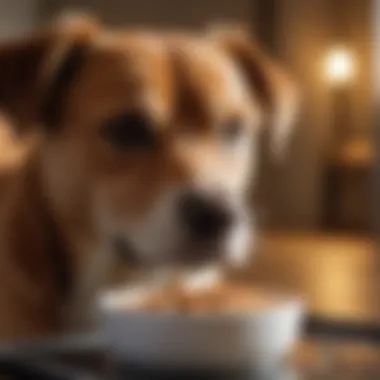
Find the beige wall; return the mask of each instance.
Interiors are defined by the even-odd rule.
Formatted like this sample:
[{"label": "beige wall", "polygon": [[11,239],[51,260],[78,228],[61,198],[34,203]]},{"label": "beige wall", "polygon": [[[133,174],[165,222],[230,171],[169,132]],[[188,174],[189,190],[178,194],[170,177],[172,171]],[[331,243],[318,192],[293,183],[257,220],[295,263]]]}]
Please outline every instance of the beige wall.
[{"label": "beige wall", "polygon": [[[351,101],[350,110],[350,125],[346,128],[353,128],[367,138],[370,132],[371,112],[371,86],[369,65],[370,59],[370,10],[371,4],[370,0],[333,0],[277,0],[277,52],[294,72],[301,86],[303,98],[302,113],[289,149],[289,154],[282,166],[266,173],[265,191],[267,195],[266,203],[270,205],[272,224],[283,228],[314,229],[319,227],[321,220],[324,172],[327,158],[326,153],[333,124],[330,86],[323,80],[322,60],[327,51],[335,44],[334,31],[336,25],[346,16],[349,28],[348,34],[349,44],[357,53],[358,75],[353,87],[349,89]],[[339,17],[334,16],[334,5]]]},{"label": "beige wall", "polygon": [[349,27],[349,37],[352,41],[354,46],[358,61],[358,69],[357,76],[352,94],[353,119],[352,120],[353,125],[356,126],[358,133],[367,136],[371,125],[372,105],[372,76],[371,63],[373,48],[372,29],[373,25],[371,16],[372,12],[372,1],[368,0],[349,0],[350,6],[348,9]]},{"label": "beige wall", "polygon": [[39,5],[39,0],[0,0],[0,38],[6,38],[21,35],[34,27],[38,21]]},{"label": "beige wall", "polygon": [[328,91],[322,80],[321,62],[330,38],[330,17],[329,0],[290,0],[283,8],[278,32],[280,37],[278,47],[281,54],[288,63],[300,84],[302,95],[302,109],[300,121],[296,126],[296,131],[289,150],[289,156],[280,175],[277,197],[280,224],[287,227],[304,228],[313,228],[320,218],[321,207],[320,202],[322,182],[324,144],[327,138],[331,120],[329,113],[329,96]]},{"label": "beige wall", "polygon": [[66,9],[80,9],[96,13],[107,23],[124,25],[129,24],[145,24],[149,26],[156,25],[163,26],[196,27],[201,26],[213,20],[236,20],[244,22],[251,22],[252,16],[252,0],[193,0],[187,1],[171,0],[65,0],[49,1],[45,0],[45,15],[51,15],[58,11]]}]

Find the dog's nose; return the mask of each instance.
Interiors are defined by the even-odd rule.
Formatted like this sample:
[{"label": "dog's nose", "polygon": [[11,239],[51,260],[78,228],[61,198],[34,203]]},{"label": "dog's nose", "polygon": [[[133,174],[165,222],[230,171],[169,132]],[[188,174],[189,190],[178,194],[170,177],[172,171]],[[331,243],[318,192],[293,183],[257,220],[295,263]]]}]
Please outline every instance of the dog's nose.
[{"label": "dog's nose", "polygon": [[231,211],[226,204],[210,196],[193,192],[187,194],[181,199],[180,210],[180,214],[186,227],[191,235],[195,238],[201,240],[214,240],[222,236],[226,232],[233,222],[233,216]]}]

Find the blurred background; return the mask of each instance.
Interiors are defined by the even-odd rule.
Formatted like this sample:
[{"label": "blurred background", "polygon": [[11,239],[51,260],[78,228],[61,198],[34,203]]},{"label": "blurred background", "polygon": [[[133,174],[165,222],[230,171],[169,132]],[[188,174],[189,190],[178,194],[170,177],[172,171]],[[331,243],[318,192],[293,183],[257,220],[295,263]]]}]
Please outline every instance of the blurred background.
[{"label": "blurred background", "polygon": [[[298,292],[306,296],[313,315],[340,320],[380,324],[380,260],[374,249],[374,235],[380,215],[374,196],[378,190],[375,179],[373,143],[375,110],[371,65],[373,45],[373,1],[367,0],[158,0],[0,0],[0,37],[5,38],[24,34],[62,11],[88,11],[97,15],[108,25],[143,25],[170,28],[200,28],[212,22],[227,21],[249,26],[268,51],[287,66],[297,79],[302,90],[303,106],[289,149],[281,162],[277,162],[269,155],[264,138],[262,146],[262,167],[257,187],[252,192],[252,207],[259,209],[260,239],[257,256],[252,266],[240,274],[256,282],[261,282]],[[18,163],[25,149],[8,134],[4,119],[0,137],[0,169],[5,176],[9,168]]]}]

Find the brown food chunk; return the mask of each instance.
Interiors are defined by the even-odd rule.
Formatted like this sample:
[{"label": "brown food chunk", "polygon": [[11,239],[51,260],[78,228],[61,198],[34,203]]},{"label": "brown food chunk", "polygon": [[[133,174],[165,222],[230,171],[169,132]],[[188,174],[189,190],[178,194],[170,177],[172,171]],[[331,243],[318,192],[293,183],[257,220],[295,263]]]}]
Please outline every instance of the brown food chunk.
[{"label": "brown food chunk", "polygon": [[246,312],[257,309],[265,308],[273,304],[275,301],[273,297],[258,290],[251,287],[224,283],[213,287],[201,290],[190,290],[180,286],[176,285],[166,287],[158,291],[153,292],[139,303],[139,310],[152,311],[191,313],[207,313],[240,312]]}]

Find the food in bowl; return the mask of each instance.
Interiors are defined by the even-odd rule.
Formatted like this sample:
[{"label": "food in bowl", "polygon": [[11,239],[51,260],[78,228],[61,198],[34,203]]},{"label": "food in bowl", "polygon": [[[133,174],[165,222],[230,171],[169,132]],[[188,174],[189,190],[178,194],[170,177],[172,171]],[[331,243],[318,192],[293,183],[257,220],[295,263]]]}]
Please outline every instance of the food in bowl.
[{"label": "food in bowl", "polygon": [[177,284],[165,286],[142,295],[138,301],[133,305],[126,306],[137,311],[152,312],[173,312],[194,314],[203,313],[211,314],[218,313],[246,313],[253,310],[266,309],[278,302],[278,299],[274,296],[251,286],[224,282],[216,285],[204,288],[190,288]]}]

